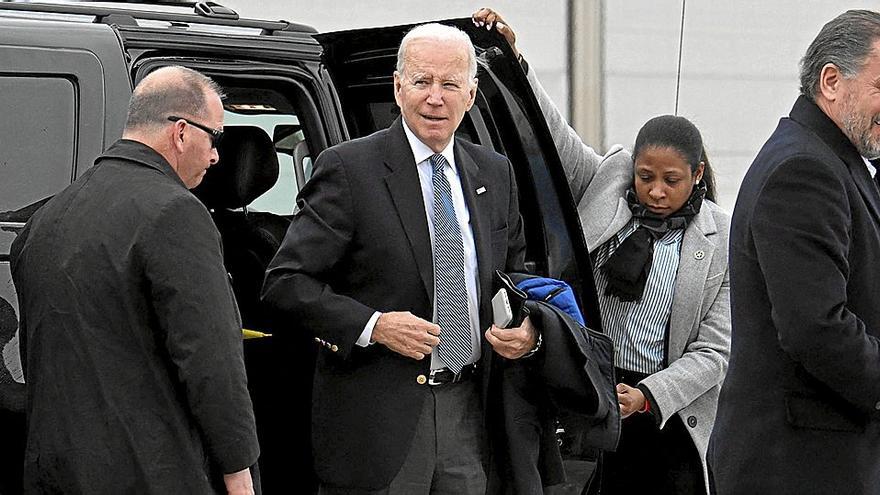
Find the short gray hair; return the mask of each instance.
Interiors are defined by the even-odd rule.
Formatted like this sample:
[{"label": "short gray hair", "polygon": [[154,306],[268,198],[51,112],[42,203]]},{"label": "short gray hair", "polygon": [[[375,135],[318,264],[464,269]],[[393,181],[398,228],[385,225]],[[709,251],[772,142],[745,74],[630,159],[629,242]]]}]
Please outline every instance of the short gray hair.
[{"label": "short gray hair", "polygon": [[408,32],[403,38],[398,49],[397,58],[396,70],[402,74],[405,68],[405,52],[407,47],[410,42],[416,39],[429,39],[444,42],[456,42],[466,44],[468,55],[468,69],[469,79],[472,80],[476,77],[477,69],[477,63],[475,49],[470,37],[465,32],[458,28],[436,23],[429,23],[416,26]]},{"label": "short gray hair", "polygon": [[213,93],[223,97],[220,87],[208,77],[194,70],[180,66],[169,66],[155,70],[140,81],[133,91],[129,106],[125,129],[130,130],[161,126],[167,124],[167,117],[174,116],[197,118],[204,114],[208,95]]},{"label": "short gray hair", "polygon": [[880,38],[880,13],[867,10],[849,10],[825,24],[808,49],[801,61],[800,80],[800,93],[815,101],[822,69],[828,63],[834,64],[840,71],[844,78],[851,79],[859,73],[872,49],[875,41]]}]

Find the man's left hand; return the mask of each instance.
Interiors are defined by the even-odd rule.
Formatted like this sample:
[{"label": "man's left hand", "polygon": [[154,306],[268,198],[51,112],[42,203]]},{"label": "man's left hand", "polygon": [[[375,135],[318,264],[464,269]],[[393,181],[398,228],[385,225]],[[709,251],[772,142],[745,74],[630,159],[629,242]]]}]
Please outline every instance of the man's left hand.
[{"label": "man's left hand", "polygon": [[527,316],[523,321],[522,325],[518,327],[502,329],[493,325],[487,330],[485,335],[487,340],[492,346],[496,353],[508,359],[517,359],[523,356],[532,350],[535,346],[537,342],[537,331]]}]

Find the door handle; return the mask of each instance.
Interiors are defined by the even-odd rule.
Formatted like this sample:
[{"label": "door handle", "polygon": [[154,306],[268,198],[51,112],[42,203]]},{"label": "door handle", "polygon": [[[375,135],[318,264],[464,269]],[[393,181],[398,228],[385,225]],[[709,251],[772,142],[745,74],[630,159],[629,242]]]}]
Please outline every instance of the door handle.
[{"label": "door handle", "polygon": [[15,231],[22,230],[25,226],[25,222],[18,222],[0,221],[0,230]]}]

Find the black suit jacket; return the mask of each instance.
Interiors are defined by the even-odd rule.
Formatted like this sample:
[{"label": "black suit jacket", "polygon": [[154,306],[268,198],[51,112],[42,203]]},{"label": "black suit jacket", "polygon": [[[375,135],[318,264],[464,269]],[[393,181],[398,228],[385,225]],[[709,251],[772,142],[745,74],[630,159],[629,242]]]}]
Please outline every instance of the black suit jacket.
[{"label": "black suit jacket", "polygon": [[722,388],[709,454],[719,493],[876,493],[880,487],[880,280],[880,196],[860,155],[837,126],[811,101],[801,96],[755,159],[742,184],[733,217],[730,246],[732,318],[732,346],[729,370]]},{"label": "black suit jacket", "polygon": [[[297,211],[280,250],[267,272],[263,299],[290,315],[298,324],[312,332],[324,349],[318,356],[314,386],[312,423],[316,473],[323,482],[339,486],[374,489],[384,487],[393,479],[408,452],[423,400],[430,394],[428,387],[417,379],[429,372],[430,359],[417,361],[392,352],[380,344],[362,348],[354,345],[374,311],[407,311],[431,321],[433,290],[432,250],[417,169],[400,118],[388,129],[329,148],[317,158],[314,175],[299,194]],[[509,162],[502,155],[457,139],[453,148],[473,229],[478,263],[481,329],[491,325],[490,295],[493,269],[520,270],[524,256],[524,241],[514,178]],[[484,340],[482,362],[491,368],[491,348]],[[484,374],[484,397],[489,375]]]}]

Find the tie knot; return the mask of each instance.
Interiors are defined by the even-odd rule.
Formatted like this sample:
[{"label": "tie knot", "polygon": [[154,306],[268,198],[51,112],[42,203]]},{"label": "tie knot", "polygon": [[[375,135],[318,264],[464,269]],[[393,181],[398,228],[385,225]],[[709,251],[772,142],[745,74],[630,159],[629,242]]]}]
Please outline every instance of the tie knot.
[{"label": "tie knot", "polygon": [[433,173],[438,174],[442,173],[444,167],[447,163],[445,158],[442,154],[438,153],[431,156],[429,160],[432,166]]}]

